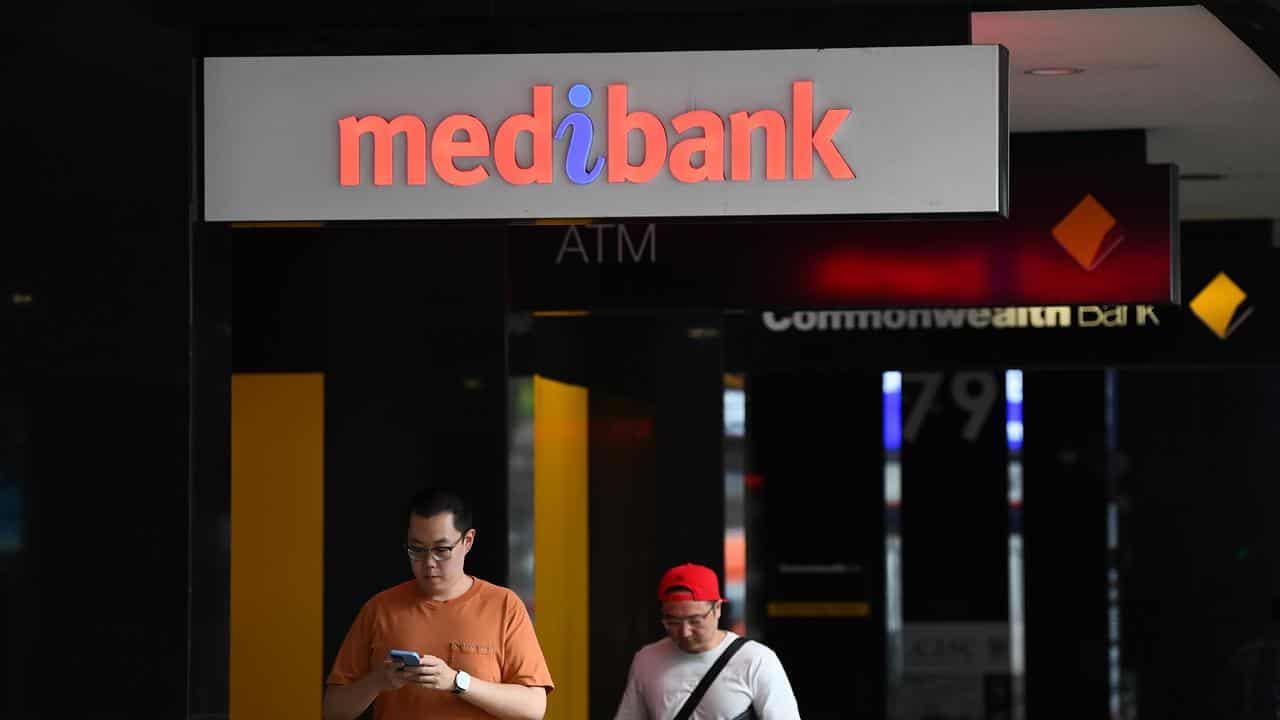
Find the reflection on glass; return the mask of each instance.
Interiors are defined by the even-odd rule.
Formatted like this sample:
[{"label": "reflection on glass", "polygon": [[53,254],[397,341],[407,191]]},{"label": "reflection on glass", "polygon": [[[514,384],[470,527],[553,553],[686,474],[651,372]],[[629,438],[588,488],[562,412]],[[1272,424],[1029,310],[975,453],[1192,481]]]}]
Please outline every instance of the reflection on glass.
[{"label": "reflection on glass", "polygon": [[883,446],[886,452],[891,451],[895,453],[901,451],[902,433],[902,373],[897,371],[889,371],[882,374],[883,431]]},{"label": "reflection on glass", "polygon": [[1008,541],[1010,666],[1012,699],[1011,708],[1013,720],[1022,720],[1025,716],[1025,636],[1023,578],[1023,540],[1021,530],[1021,520],[1023,493],[1023,471],[1021,458],[1024,434],[1023,417],[1023,372],[1017,369],[1008,369],[1005,374],[1006,416],[1006,439],[1008,455],[1007,480],[1009,512],[1009,537]]},{"label": "reflection on glass", "polygon": [[0,467],[0,554],[10,554],[15,553],[21,548],[22,530],[22,499],[21,490],[14,475]]},{"label": "reflection on glass", "polygon": [[533,492],[534,456],[534,392],[532,376],[510,377],[508,397],[510,403],[509,414],[508,527],[509,531],[508,548],[509,586],[524,602],[532,617],[534,610],[534,500]]},{"label": "reflection on glass", "polygon": [[1016,452],[1020,454],[1023,442],[1023,379],[1021,370],[1011,369],[1006,371],[1006,433],[1007,443],[1011,460]]},{"label": "reflection on glass", "polygon": [[725,535],[724,545],[725,597],[728,601],[723,612],[724,626],[742,635],[748,635],[745,618],[746,594],[745,486],[745,468],[746,398],[743,375],[727,373],[724,378],[723,405],[724,427]]},{"label": "reflection on glass", "polygon": [[[882,398],[885,517],[887,680],[888,716],[897,720],[923,720],[933,718],[1007,717],[1016,720],[1025,719],[1025,642],[1021,516],[1023,481],[1021,454],[1023,441],[1023,375],[1019,369],[1005,372],[1005,419],[1007,458],[1007,495],[1009,519],[1008,560],[1009,619],[1005,622],[930,623],[914,622],[907,626],[903,619],[901,505],[903,479],[901,459],[903,435],[902,373],[894,371],[882,373]],[[924,655],[954,651],[972,655],[972,667],[912,666],[907,663],[907,648]],[[1007,702],[1007,714],[987,704],[984,716],[977,709],[1002,693]],[[1001,680],[1007,672],[1009,683],[1001,690]],[[946,707],[949,699],[960,704],[956,707]]]},{"label": "reflection on glass", "polygon": [[724,430],[726,438],[741,438],[745,436],[746,407],[745,392],[742,388],[737,388],[726,386],[724,393]]},{"label": "reflection on glass", "polygon": [[23,503],[22,478],[27,465],[25,439],[27,433],[24,413],[20,410],[25,405],[19,398],[0,395],[0,555],[12,555],[21,550],[23,543]]},{"label": "reflection on glass", "polygon": [[[1109,471],[1107,480],[1106,535],[1107,561],[1107,573],[1106,577],[1107,597],[1109,715],[1114,720],[1118,720],[1122,715],[1122,673],[1120,600],[1121,594],[1118,558],[1120,539],[1120,524],[1119,509],[1116,499],[1118,492],[1115,475]],[[1108,368],[1104,373],[1104,419],[1107,456],[1113,458],[1118,451],[1118,415],[1117,392],[1118,376],[1115,368]]]},{"label": "reflection on glass", "polygon": [[887,664],[888,694],[891,706],[896,692],[901,689],[905,659],[903,627],[901,541],[899,522],[902,482],[900,456],[902,440],[902,374],[896,370],[882,373],[882,445],[884,453],[883,473],[885,506],[886,602]]}]

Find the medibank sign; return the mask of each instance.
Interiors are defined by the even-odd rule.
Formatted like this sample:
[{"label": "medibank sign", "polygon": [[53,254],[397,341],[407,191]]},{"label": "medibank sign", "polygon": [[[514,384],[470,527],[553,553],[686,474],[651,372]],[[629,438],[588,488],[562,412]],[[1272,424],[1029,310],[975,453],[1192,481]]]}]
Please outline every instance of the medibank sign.
[{"label": "medibank sign", "polygon": [[[607,180],[611,183],[649,184],[666,166],[672,178],[681,183],[725,182],[726,131],[724,118],[709,110],[692,110],[671,118],[670,127],[679,135],[693,129],[701,131],[677,142],[668,155],[668,134],[664,122],[651,112],[628,111],[628,86],[624,84],[608,85]],[[818,156],[829,177],[846,181],[856,177],[832,140],[835,133],[851,111],[847,108],[827,109],[815,133],[813,125],[813,82],[794,82],[791,112],[791,174],[787,175],[787,118],[775,109],[730,113],[730,180],[743,183],[752,179],[752,130],[764,130],[765,158],[763,177],[770,180],[812,180],[814,155]],[[394,136],[405,135],[405,183],[412,185],[427,184],[427,124],[417,115],[401,115],[389,121],[379,115],[350,116],[340,119],[340,181],[343,186],[361,185],[361,136],[368,133],[373,139],[373,183],[384,186],[393,184]],[[552,85],[539,85],[532,88],[533,113],[508,116],[497,129],[492,144],[492,162],[502,180],[515,185],[553,183],[551,112]],[[490,174],[481,163],[462,171],[456,163],[459,158],[490,157],[490,131],[483,121],[468,113],[445,116],[432,133],[431,166],[445,182],[459,187],[483,183]],[[595,182],[606,165],[606,156],[590,157],[594,120],[582,112],[572,112],[559,122],[554,139],[566,138],[563,169],[570,182],[581,185]],[[586,85],[574,84],[567,94],[574,107],[587,107],[593,95]],[[517,141],[524,132],[532,144],[532,163],[524,168],[517,159]],[[630,133],[640,132],[640,161],[634,165],[629,160]]]},{"label": "medibank sign", "polygon": [[629,54],[245,58],[205,59],[205,219],[210,220],[516,219],[547,217],[625,217],[1003,214],[1006,210],[1005,52],[996,46]]}]

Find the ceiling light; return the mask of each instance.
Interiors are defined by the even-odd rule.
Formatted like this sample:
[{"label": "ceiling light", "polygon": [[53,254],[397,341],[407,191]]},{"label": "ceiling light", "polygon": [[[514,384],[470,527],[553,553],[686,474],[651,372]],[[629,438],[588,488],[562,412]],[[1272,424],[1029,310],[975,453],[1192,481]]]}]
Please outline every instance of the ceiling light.
[{"label": "ceiling light", "polygon": [[1039,67],[1026,70],[1024,74],[1039,76],[1063,76],[1083,73],[1085,69],[1081,67],[1065,66],[1050,66],[1046,67]]}]

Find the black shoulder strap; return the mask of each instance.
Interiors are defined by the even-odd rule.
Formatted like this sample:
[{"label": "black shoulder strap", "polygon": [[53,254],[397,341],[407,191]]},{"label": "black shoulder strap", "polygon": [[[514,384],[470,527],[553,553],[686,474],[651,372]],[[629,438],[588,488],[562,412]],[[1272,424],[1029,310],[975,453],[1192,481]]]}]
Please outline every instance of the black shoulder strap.
[{"label": "black shoulder strap", "polygon": [[748,642],[748,638],[738,637],[729,645],[715,661],[687,699],[676,715],[673,720],[688,720],[696,707],[708,689],[735,653]]}]

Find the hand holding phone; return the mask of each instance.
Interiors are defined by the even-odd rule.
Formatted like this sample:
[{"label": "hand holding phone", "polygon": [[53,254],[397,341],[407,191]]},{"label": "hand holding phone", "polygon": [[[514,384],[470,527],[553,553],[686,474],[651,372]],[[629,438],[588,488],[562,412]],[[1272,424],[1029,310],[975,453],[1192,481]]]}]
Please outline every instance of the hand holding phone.
[{"label": "hand holding phone", "polygon": [[392,661],[397,662],[405,666],[417,666],[422,664],[421,657],[415,652],[393,649],[389,651],[389,656]]}]

